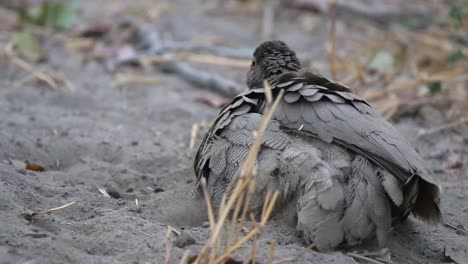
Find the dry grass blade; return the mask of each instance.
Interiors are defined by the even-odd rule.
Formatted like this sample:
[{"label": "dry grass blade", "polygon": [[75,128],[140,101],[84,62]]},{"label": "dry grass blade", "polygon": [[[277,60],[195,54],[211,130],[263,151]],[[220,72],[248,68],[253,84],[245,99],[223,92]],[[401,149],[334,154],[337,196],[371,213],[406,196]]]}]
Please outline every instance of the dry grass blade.
[{"label": "dry grass blade", "polygon": [[268,80],[264,80],[264,82],[263,83],[265,88],[264,88],[266,100],[268,105],[271,106],[271,104],[273,101],[272,93],[270,84],[269,84]]},{"label": "dry grass blade", "polygon": [[194,149],[195,143],[200,127],[198,123],[196,123],[192,125],[190,136],[189,149],[189,151],[192,151]]},{"label": "dry grass blade", "polygon": [[453,68],[455,69],[438,72],[430,75],[424,73],[416,72],[416,78],[406,80],[400,83],[390,86],[386,89],[381,91],[369,91],[364,95],[364,99],[369,100],[369,101],[383,99],[389,95],[393,93],[411,90],[421,85],[437,81],[443,82],[447,81],[451,81],[461,74],[463,70],[460,68]]},{"label": "dry grass blade", "polygon": [[61,210],[77,203],[78,202],[74,201],[72,202],[71,202],[67,204],[57,207],[49,209],[45,212],[49,213],[54,212]]},{"label": "dry grass blade", "polygon": [[[257,234],[254,238],[253,245],[252,245],[250,257],[246,260],[249,263],[256,263],[256,259],[258,244],[258,236]],[[252,223],[256,223],[255,220],[255,218],[251,212],[250,216],[251,220]],[[255,225],[256,227],[256,224]]]},{"label": "dry grass blade", "polygon": [[43,214],[56,212],[58,211],[66,208],[77,203],[78,202],[74,201],[64,205],[46,210],[44,211],[29,211],[21,214],[26,220],[31,221],[37,216]]},{"label": "dry grass blade", "polygon": [[184,253],[184,254],[180,262],[180,264],[189,264],[190,256],[191,252],[190,250],[186,250]]},{"label": "dry grass blade", "polygon": [[13,45],[11,43],[4,47],[2,52],[11,62],[11,63],[20,69],[28,73],[28,75],[17,82],[12,87],[18,87],[29,81],[34,80],[44,83],[49,87],[53,89],[58,88],[58,83],[62,83],[66,89],[70,91],[74,91],[75,87],[73,84],[63,73],[45,70],[36,70],[35,67],[19,57],[18,56],[13,49]]},{"label": "dry grass blade", "polygon": [[246,60],[229,58],[225,57],[218,56],[206,54],[199,54],[184,52],[177,53],[169,53],[162,56],[155,55],[147,56],[138,59],[143,66],[147,66],[153,64],[159,64],[177,60],[178,61],[185,61],[187,62],[198,63],[216,65],[232,67],[245,69],[249,67],[250,61]]},{"label": "dry grass blade", "polygon": [[266,210],[262,216],[261,223],[262,228],[265,225],[269,218],[270,217],[275,205],[276,205],[276,201],[278,200],[280,195],[278,191],[277,190],[274,194],[272,199],[270,200]]},{"label": "dry grass blade", "polygon": [[283,96],[285,90],[281,90],[271,108],[265,113],[260,126],[257,132],[256,139],[253,144],[250,151],[247,156],[246,163],[242,168],[240,176],[253,175],[254,173],[253,169],[255,165],[255,161],[261,144],[261,137],[264,133],[274,113],[274,112]]},{"label": "dry grass blade", "polygon": [[153,78],[148,76],[131,74],[125,74],[119,73],[115,75],[115,85],[118,86],[133,84],[142,85],[153,85],[160,84],[161,80]]},{"label": "dry grass blade", "polygon": [[418,133],[418,138],[422,138],[423,137],[428,136],[447,130],[453,129],[458,127],[464,124],[468,124],[468,118],[463,117],[459,119],[447,124],[441,126],[426,130],[424,130]]},{"label": "dry grass blade", "polygon": [[276,246],[276,240],[272,240],[270,243],[270,246],[268,256],[267,262],[268,264],[272,264],[273,262],[274,254]]},{"label": "dry grass blade", "polygon": [[4,49],[5,54],[11,61],[15,66],[27,72],[36,78],[36,79],[45,83],[51,88],[57,88],[58,86],[54,79],[49,75],[41,71],[39,71],[35,70],[33,66],[28,63],[17,56],[15,52],[13,50],[13,46],[12,44],[8,44]]},{"label": "dry grass blade", "polygon": [[442,185],[444,188],[451,189],[468,189],[468,183],[442,183]]},{"label": "dry grass blade", "polygon": [[207,54],[200,54],[190,53],[184,52],[186,53],[178,53],[171,55],[169,55],[175,59],[178,59],[194,63],[198,63],[216,65],[233,67],[238,68],[242,68],[244,69],[249,67],[251,61],[240,59],[236,59],[218,56]]},{"label": "dry grass blade", "polygon": [[213,209],[207,188],[206,179],[205,177],[202,177],[201,182],[203,193],[205,199],[206,205],[207,203],[208,215],[209,221],[211,230],[213,230],[215,223],[215,221]]},{"label": "dry grass blade", "polygon": [[106,197],[110,198],[111,196],[104,188],[100,188],[98,187],[99,192]]},{"label": "dry grass blade", "polygon": [[172,245],[171,241],[173,230],[174,229],[170,226],[167,227],[166,238],[166,249],[165,260],[165,264],[170,264],[171,260],[172,250]]},{"label": "dry grass blade", "polygon": [[270,200],[271,196],[271,193],[272,192],[268,191],[264,201],[261,214],[262,216],[266,213],[267,207],[268,204],[266,203]]},{"label": "dry grass blade", "polygon": [[231,247],[227,248],[223,255],[216,260],[215,263],[220,263],[226,258],[232,254],[233,252],[239,248],[249,240],[261,232],[261,230],[265,225],[269,218],[275,205],[277,200],[279,197],[279,192],[275,192],[272,199],[270,200],[265,213],[262,217],[262,219],[259,225],[258,225],[251,231],[245,236],[238,241],[233,245]]},{"label": "dry grass blade", "polygon": [[367,257],[356,253],[355,253],[350,252],[346,254],[356,259],[365,261],[369,263],[376,264],[385,264],[385,262],[384,262]]}]

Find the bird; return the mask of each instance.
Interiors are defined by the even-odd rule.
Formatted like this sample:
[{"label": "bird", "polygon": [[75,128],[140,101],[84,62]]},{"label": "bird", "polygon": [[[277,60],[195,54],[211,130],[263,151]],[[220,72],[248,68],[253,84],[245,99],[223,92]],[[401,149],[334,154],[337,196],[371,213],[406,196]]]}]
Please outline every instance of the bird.
[{"label": "bird", "polygon": [[284,92],[261,139],[261,146],[256,160],[257,170],[255,193],[250,208],[253,212],[261,210],[264,196],[269,191],[280,191],[280,205],[294,211],[296,229],[307,243],[314,242],[318,251],[329,251],[348,246],[357,246],[368,242],[383,248],[387,242],[392,226],[408,218],[410,214],[429,223],[436,224],[442,221],[440,205],[440,187],[431,176],[422,159],[408,141],[367,102],[346,86],[302,67],[295,53],[283,40],[264,41],[255,49],[246,82],[248,89],[238,95],[222,109],[213,124],[204,137],[195,157],[194,164],[197,185],[193,193],[194,197],[200,197],[202,179],[206,179],[206,189],[214,205],[219,205],[225,192],[248,153],[267,108],[267,96],[264,85],[265,79],[269,84],[274,99]]}]

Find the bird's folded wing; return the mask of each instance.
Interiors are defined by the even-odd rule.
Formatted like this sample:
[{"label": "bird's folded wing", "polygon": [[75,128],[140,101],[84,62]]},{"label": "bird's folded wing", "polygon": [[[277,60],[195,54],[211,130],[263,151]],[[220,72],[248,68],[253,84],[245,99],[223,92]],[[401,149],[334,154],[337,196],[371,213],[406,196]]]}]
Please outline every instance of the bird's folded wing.
[{"label": "bird's folded wing", "polygon": [[[274,95],[281,89],[285,90],[284,97],[275,112],[274,119],[278,121],[283,128],[298,131],[317,137],[326,142],[339,144],[368,158],[397,177],[403,183],[407,183],[413,180],[415,175],[422,179],[428,197],[439,200],[439,189],[437,185],[427,172],[422,160],[406,139],[402,137],[398,131],[378,114],[372,107],[357,95],[353,94],[349,88],[315,74],[293,75],[289,74],[278,78],[278,82],[271,84]],[[204,139],[195,160],[195,169],[198,180],[202,176],[206,161],[203,157],[209,147],[210,139],[216,136],[234,117],[250,112],[262,112],[265,98],[263,89],[251,89],[235,97],[231,104],[222,109],[217,119]]]}]

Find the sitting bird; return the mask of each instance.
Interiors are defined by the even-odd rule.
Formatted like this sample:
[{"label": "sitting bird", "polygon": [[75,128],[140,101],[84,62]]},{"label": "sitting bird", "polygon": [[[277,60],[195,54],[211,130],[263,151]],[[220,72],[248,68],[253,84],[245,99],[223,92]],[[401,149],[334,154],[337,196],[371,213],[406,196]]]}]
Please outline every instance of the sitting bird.
[{"label": "sitting bird", "polygon": [[264,197],[268,191],[280,191],[279,205],[294,210],[296,228],[303,236],[305,242],[315,242],[316,248],[322,251],[333,250],[340,246],[353,246],[374,240],[380,248],[385,245],[392,225],[412,215],[430,223],[441,222],[441,212],[439,207],[440,189],[429,174],[422,159],[401,134],[364,100],[355,94],[346,86],[302,69],[296,54],[283,41],[266,41],[256,48],[247,78],[248,90],[235,97],[232,102],[224,107],[203,140],[195,158],[194,167],[198,182],[195,194],[202,198],[200,180],[205,177],[209,196],[215,205],[219,205],[225,191],[245,159],[267,108],[264,80],[269,81],[274,99],[283,89],[284,93],[261,140],[261,146],[257,159],[257,182],[250,210],[261,211]]}]

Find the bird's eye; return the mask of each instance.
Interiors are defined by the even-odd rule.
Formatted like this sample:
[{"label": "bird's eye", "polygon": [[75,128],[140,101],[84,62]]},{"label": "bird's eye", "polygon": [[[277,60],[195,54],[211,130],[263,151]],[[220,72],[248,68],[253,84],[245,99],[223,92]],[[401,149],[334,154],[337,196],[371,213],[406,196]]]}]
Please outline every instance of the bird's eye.
[{"label": "bird's eye", "polygon": [[253,61],[252,59],[251,68],[253,68],[256,64],[255,58]]}]

